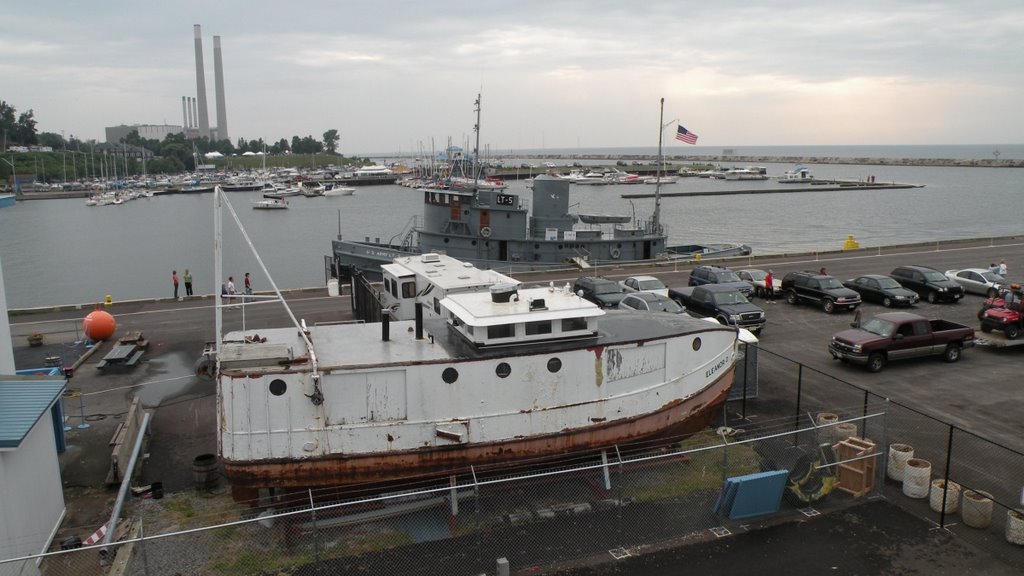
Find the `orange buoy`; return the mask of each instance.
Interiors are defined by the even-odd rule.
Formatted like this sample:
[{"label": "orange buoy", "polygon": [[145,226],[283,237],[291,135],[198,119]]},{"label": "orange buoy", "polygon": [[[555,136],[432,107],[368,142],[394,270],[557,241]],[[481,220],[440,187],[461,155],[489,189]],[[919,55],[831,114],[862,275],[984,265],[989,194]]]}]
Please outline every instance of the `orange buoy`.
[{"label": "orange buoy", "polygon": [[108,312],[101,310],[95,310],[87,315],[83,321],[82,326],[83,332],[90,340],[95,341],[106,340],[114,335],[116,328],[116,323],[114,317]]}]

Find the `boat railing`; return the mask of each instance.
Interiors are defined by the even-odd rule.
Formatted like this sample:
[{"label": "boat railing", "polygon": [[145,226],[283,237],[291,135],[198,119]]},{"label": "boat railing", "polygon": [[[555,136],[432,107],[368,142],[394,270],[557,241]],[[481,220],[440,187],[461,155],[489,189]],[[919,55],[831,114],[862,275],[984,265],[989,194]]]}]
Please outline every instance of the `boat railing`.
[{"label": "boat railing", "polygon": [[418,215],[413,215],[402,229],[396,234],[391,237],[388,242],[388,245],[394,245],[396,238],[402,237],[400,245],[404,247],[413,247],[416,231],[420,225],[420,220]]}]

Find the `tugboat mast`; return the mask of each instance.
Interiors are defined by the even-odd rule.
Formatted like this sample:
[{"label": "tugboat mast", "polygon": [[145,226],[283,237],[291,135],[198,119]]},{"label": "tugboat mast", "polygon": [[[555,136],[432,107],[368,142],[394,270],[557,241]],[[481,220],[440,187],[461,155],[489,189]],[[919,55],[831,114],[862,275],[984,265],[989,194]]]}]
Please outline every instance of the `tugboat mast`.
[{"label": "tugboat mast", "polygon": [[476,122],[474,126],[475,138],[475,147],[473,152],[472,167],[474,178],[474,189],[478,189],[479,175],[477,161],[479,155],[480,133],[481,94],[479,92],[477,98],[474,104],[474,110],[476,113]]},{"label": "tugboat mast", "polygon": [[663,160],[662,148],[664,125],[663,126],[664,104],[663,96],[660,101],[659,128],[658,161],[658,172],[656,181],[655,200],[655,207],[653,215],[653,233],[657,234],[661,231],[660,218],[660,206],[661,198],[660,194],[662,177],[662,173],[664,169]]}]

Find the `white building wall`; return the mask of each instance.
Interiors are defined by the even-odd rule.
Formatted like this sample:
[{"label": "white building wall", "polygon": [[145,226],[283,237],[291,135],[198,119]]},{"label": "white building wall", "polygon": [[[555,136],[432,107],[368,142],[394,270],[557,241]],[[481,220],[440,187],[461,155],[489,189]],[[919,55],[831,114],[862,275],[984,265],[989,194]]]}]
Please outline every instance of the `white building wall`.
[{"label": "white building wall", "polygon": [[[48,411],[36,424],[18,449],[9,451],[0,451],[0,546],[0,559],[25,556],[43,551],[62,520],[65,512],[59,464],[56,452],[52,421]],[[35,562],[0,564],[0,576],[36,574]]]}]

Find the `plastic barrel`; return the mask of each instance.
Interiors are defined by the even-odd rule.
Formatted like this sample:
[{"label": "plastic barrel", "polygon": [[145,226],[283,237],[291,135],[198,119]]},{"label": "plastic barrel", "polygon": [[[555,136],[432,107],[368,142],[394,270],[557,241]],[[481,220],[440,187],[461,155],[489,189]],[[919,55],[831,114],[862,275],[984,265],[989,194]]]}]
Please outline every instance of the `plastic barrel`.
[{"label": "plastic barrel", "polygon": [[826,412],[816,414],[816,424],[820,427],[827,427],[822,431],[821,440],[831,444],[836,441],[835,424],[839,420],[839,416],[837,414]]},{"label": "plastic barrel", "polygon": [[991,522],[993,506],[990,494],[981,491],[965,490],[962,495],[961,506],[961,516],[965,525],[976,528],[987,528]]},{"label": "plastic barrel", "polygon": [[952,481],[948,482],[942,479],[932,480],[929,500],[930,508],[936,512],[943,512],[943,495],[945,492],[945,513],[949,514],[955,512],[959,506],[961,489],[960,485]]},{"label": "plastic barrel", "polygon": [[915,458],[911,458],[906,463],[903,480],[903,494],[911,498],[926,498],[929,494],[931,475],[931,464],[926,460]]},{"label": "plastic barrel", "polygon": [[1005,532],[1006,538],[1008,542],[1019,545],[1024,545],[1024,509],[1012,509],[1007,511],[1007,516]]},{"label": "plastic barrel", "polygon": [[337,278],[331,277],[327,283],[328,295],[333,297],[335,296],[339,296],[339,282]]},{"label": "plastic barrel", "polygon": [[890,445],[887,466],[887,474],[890,479],[900,482],[904,480],[904,469],[907,461],[914,456],[914,450],[910,445],[898,443],[894,443]]},{"label": "plastic barrel", "polygon": [[194,459],[192,468],[195,487],[198,490],[215,488],[218,484],[219,472],[218,473],[219,464],[218,457],[213,454],[202,454]]}]

